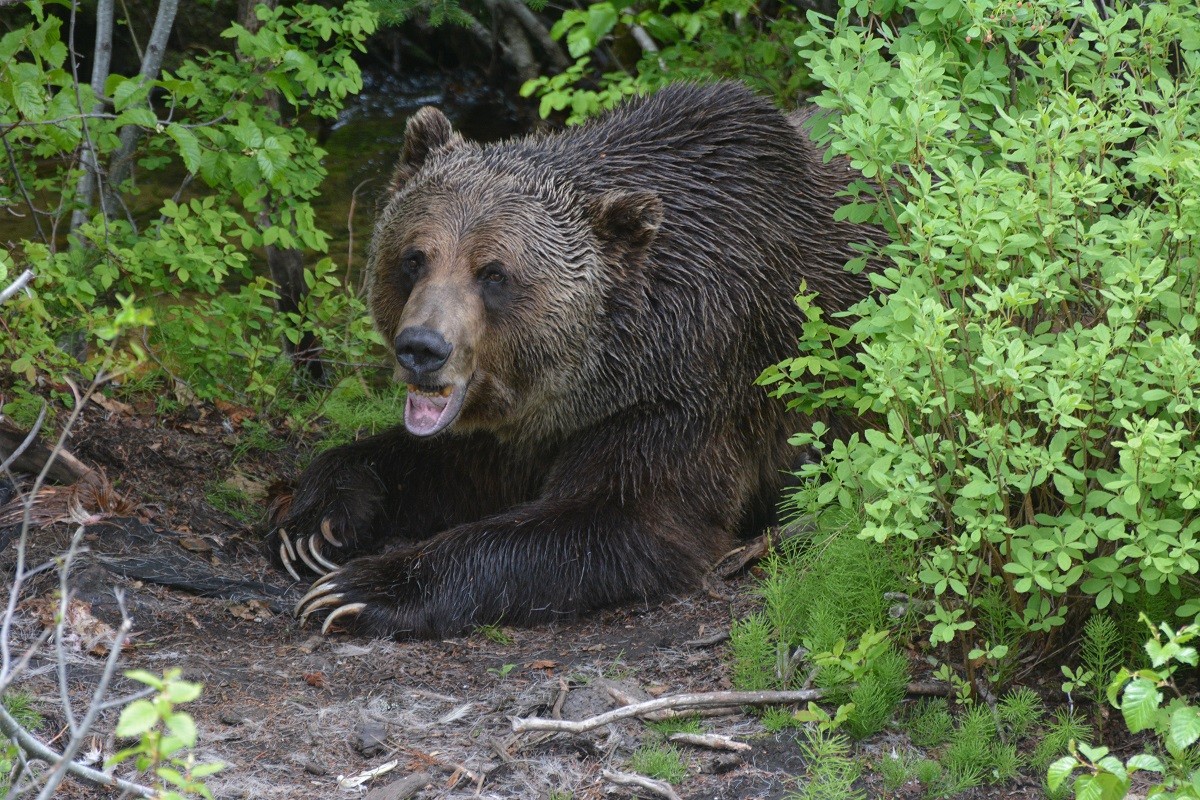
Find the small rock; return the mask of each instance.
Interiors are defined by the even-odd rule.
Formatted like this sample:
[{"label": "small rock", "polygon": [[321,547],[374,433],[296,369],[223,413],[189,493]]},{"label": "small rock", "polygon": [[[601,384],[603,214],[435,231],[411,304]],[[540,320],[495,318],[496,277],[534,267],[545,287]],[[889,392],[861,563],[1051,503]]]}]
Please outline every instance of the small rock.
[{"label": "small rock", "polygon": [[237,726],[244,724],[249,721],[248,716],[241,709],[228,709],[221,713],[219,719],[224,725]]},{"label": "small rock", "polygon": [[329,774],[329,769],[323,764],[319,762],[305,759],[302,763],[304,771],[309,774],[320,777]]},{"label": "small rock", "polygon": [[372,790],[361,800],[405,800],[414,796],[433,780],[429,773],[416,773],[393,783]]},{"label": "small rock", "polygon": [[743,759],[738,753],[722,753],[705,760],[700,767],[700,772],[708,774],[721,774],[735,769],[743,764]]},{"label": "small rock", "polygon": [[369,758],[384,753],[389,749],[387,744],[388,732],[385,724],[372,720],[364,720],[359,723],[353,747],[363,756]]}]

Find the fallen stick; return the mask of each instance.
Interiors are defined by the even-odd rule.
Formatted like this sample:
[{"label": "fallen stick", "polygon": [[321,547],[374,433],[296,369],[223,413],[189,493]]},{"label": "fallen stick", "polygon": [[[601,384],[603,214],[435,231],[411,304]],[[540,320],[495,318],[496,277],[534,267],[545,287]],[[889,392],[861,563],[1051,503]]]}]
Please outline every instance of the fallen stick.
[{"label": "fallen stick", "polygon": [[817,689],[800,691],[718,692],[681,694],[630,705],[579,721],[558,720],[533,717],[524,719],[509,717],[514,732],[541,730],[580,733],[614,722],[666,709],[691,708],[702,708],[719,706],[769,705],[808,702],[823,699],[824,691]]},{"label": "fallen stick", "polygon": [[668,783],[632,773],[626,773],[607,770],[602,770],[602,777],[609,782],[619,785],[639,787],[669,800],[682,800]]},{"label": "fallen stick", "polygon": [[753,748],[748,744],[734,740],[730,737],[718,734],[699,734],[683,732],[677,732],[669,735],[668,740],[672,742],[678,742],[706,748],[732,751],[737,752],[748,752]]}]

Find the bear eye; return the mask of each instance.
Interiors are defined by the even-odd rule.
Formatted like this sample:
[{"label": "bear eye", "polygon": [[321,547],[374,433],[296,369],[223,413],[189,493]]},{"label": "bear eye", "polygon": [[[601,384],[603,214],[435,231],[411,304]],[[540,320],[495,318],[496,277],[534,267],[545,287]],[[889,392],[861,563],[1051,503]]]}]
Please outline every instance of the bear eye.
[{"label": "bear eye", "polygon": [[400,269],[403,276],[408,279],[415,280],[425,263],[426,259],[425,254],[420,251],[413,250],[407,252],[402,256],[400,264]]},{"label": "bear eye", "polygon": [[480,272],[479,279],[486,284],[496,285],[504,283],[507,277],[503,267],[499,262],[492,262],[485,266]]}]

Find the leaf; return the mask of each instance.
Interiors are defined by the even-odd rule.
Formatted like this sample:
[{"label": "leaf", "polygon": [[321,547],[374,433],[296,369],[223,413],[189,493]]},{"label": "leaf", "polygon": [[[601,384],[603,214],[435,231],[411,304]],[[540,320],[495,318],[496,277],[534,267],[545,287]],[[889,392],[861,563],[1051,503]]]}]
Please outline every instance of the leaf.
[{"label": "leaf", "polygon": [[1127,767],[1128,771],[1139,770],[1151,771],[1161,773],[1163,770],[1163,766],[1160,760],[1155,756],[1143,753],[1132,756],[1127,762]]},{"label": "leaf", "polygon": [[1052,791],[1058,789],[1074,770],[1077,765],[1076,759],[1072,756],[1067,755],[1060,758],[1049,766],[1047,776],[1047,784]]},{"label": "leaf", "polygon": [[125,110],[116,118],[115,122],[116,126],[135,125],[147,128],[153,128],[159,123],[154,113],[148,108],[138,107]]},{"label": "leaf", "polygon": [[1170,720],[1169,734],[1179,750],[1188,747],[1200,737],[1200,711],[1191,706],[1182,706],[1171,713]]},{"label": "leaf", "polygon": [[195,173],[199,170],[201,161],[201,151],[199,142],[192,131],[176,123],[171,123],[166,127],[166,132],[176,143],[179,147],[181,156],[185,166],[190,173]]},{"label": "leaf", "polygon": [[197,732],[195,722],[189,714],[182,712],[177,712],[166,717],[164,721],[169,730],[188,747],[194,747],[197,739]]},{"label": "leaf", "polygon": [[1157,717],[1162,700],[1162,696],[1153,682],[1143,677],[1136,677],[1126,686],[1122,699],[1121,710],[1130,732],[1135,733],[1153,726]]},{"label": "leaf", "polygon": [[145,699],[140,699],[134,701],[122,711],[115,731],[115,735],[122,738],[135,738],[140,736],[153,728],[159,719],[159,714],[153,703]]}]

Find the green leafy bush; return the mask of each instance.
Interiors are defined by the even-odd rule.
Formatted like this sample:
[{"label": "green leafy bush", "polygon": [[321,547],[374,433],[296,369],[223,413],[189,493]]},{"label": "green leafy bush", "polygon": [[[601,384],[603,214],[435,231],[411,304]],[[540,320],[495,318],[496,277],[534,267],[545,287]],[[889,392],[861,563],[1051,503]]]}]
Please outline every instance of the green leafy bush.
[{"label": "green leafy bush", "polygon": [[1138,770],[1161,774],[1161,780],[1143,795],[1150,800],[1200,800],[1200,711],[1174,681],[1174,676],[1181,666],[1196,668],[1200,663],[1196,648],[1190,644],[1200,633],[1198,625],[1188,625],[1176,630],[1165,623],[1157,629],[1151,624],[1152,637],[1144,646],[1152,667],[1134,672],[1124,668],[1114,677],[1107,690],[1108,701],[1120,711],[1130,733],[1153,732],[1160,744],[1157,753],[1139,753],[1122,762],[1104,746],[1093,746],[1072,740],[1069,744],[1070,752],[1049,766],[1046,784],[1053,790],[1059,789],[1076,770],[1081,770],[1073,785],[1076,797],[1103,800],[1120,800],[1130,791],[1133,773]]},{"label": "green leafy bush", "polygon": [[[791,42],[808,28],[795,5],[786,2],[767,13],[761,5],[748,0],[708,0],[698,5],[677,0],[650,0],[646,2],[612,2],[604,1],[565,11],[550,32],[554,37],[564,40],[575,63],[559,75],[534,77],[521,88],[521,95],[540,97],[540,113],[544,118],[556,111],[568,111],[567,123],[575,124],[634,95],[648,93],[670,82],[733,78],[745,81],[756,90],[789,104],[810,81]],[[613,38],[628,40],[639,37],[654,44],[653,50],[642,45],[637,63],[599,75],[591,54]]]},{"label": "green leafy bush", "polygon": [[[373,340],[362,302],[343,286],[331,259],[321,257],[307,269],[308,296],[297,313],[276,312],[274,286],[258,272],[249,254],[265,245],[324,253],[329,236],[315,223],[312,203],[325,176],[322,151],[301,123],[303,116],[334,118],[346,97],[362,88],[354,57],[375,27],[375,14],[363,0],[353,0],[333,8],[303,3],[256,9],[261,26],[253,32],[235,23],[223,34],[232,47],[185,58],[155,81],[110,74],[98,99],[89,84],[78,82],[69,64],[62,20],[29,1],[25,21],[0,37],[0,121],[12,171],[0,185],[0,206],[47,208],[52,227],[0,258],[0,286],[28,265],[38,274],[31,294],[10,300],[0,330],[0,358],[31,384],[40,372],[56,377],[73,370],[91,377],[105,362],[120,367],[150,354],[155,367],[201,396],[241,396],[262,404],[271,401],[286,367],[281,343],[316,336],[316,345],[356,363]],[[145,197],[133,181],[105,192],[105,213],[96,213],[64,236],[72,210],[90,211],[88,198],[75,195],[84,153],[105,164],[119,151],[119,133],[136,130],[142,134],[135,156],[140,171],[179,177],[174,197]],[[277,92],[291,120],[271,110],[266,93]]]},{"label": "green leafy bush", "polygon": [[856,360],[833,348],[843,335],[815,314],[798,356],[766,372],[761,380],[798,409],[872,414],[880,426],[843,443],[824,444],[821,425],[795,442],[824,450],[822,463],[805,467],[794,505],[807,513],[849,508],[866,516],[861,535],[875,542],[911,541],[920,551],[917,577],[935,603],[927,619],[935,645],[970,636],[964,656],[1008,645],[979,639],[980,597],[1002,598],[1025,635],[1053,631],[1075,610],[1134,602],[1143,593],[1181,600],[1194,594],[1200,547],[1200,373],[1195,302],[1200,282],[1200,7],[1189,0],[1118,5],[1103,16],[1090,0],[1049,0],[1039,3],[863,0],[846,4],[836,21],[810,13],[812,31],[798,40],[813,77],[828,86],[816,101],[837,113],[819,121],[814,132],[865,176],[842,215],[886,227],[892,240],[879,254],[878,294],[856,307],[849,334],[860,349]]}]

